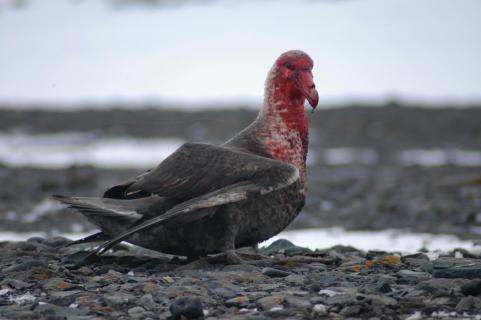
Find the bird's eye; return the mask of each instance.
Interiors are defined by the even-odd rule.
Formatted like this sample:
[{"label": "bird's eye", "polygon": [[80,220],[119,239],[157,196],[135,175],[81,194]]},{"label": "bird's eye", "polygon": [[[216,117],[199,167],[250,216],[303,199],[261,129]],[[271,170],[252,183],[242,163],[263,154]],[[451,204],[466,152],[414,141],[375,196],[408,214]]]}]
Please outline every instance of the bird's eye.
[{"label": "bird's eye", "polygon": [[284,64],[284,65],[287,69],[292,70],[296,69],[295,68],[293,65],[288,62],[287,62],[285,63]]}]

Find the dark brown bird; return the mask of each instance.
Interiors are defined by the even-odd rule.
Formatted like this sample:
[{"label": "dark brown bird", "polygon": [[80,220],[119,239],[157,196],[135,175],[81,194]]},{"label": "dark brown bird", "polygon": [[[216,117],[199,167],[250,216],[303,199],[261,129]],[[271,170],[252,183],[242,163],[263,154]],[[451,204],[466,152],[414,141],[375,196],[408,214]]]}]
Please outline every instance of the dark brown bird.
[{"label": "dark brown bird", "polygon": [[108,189],[101,198],[70,197],[54,196],[58,200],[81,212],[88,220],[98,226],[101,232],[81,240],[83,242],[110,239],[95,250],[92,255],[101,254],[119,242],[124,240],[136,245],[166,253],[194,257],[225,251],[229,261],[234,263],[242,260],[235,253],[235,247],[255,245],[279,233],[296,217],[304,205],[307,191],[306,178],[306,158],[308,150],[308,126],[304,103],[306,99],[314,109],[319,100],[312,76],[313,60],[303,51],[290,51],[283,54],[276,60],[267,77],[263,107],[255,121],[221,146],[197,143],[186,143],[152,170],[121,184]]}]

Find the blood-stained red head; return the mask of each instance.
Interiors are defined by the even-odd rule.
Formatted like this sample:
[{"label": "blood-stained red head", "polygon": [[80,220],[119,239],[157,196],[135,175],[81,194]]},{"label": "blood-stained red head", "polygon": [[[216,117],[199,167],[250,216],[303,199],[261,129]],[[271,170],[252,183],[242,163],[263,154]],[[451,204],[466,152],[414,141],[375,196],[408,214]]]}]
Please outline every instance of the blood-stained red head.
[{"label": "blood-stained red head", "polygon": [[318,103],[319,97],[314,83],[312,74],[313,62],[311,58],[304,52],[297,50],[293,50],[282,54],[276,61],[275,65],[277,68],[279,79],[289,85],[285,87],[294,92],[290,92],[293,96],[297,95],[301,95],[308,100],[309,104],[315,109]]}]

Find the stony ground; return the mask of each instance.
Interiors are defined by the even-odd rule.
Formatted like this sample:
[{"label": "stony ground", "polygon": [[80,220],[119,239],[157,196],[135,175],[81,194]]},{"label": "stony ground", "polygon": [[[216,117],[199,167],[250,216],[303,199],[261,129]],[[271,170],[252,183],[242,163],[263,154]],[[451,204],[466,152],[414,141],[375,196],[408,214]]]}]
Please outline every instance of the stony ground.
[{"label": "stony ground", "polygon": [[225,265],[221,256],[190,262],[181,258],[164,255],[131,247],[123,247],[91,264],[81,264],[85,247],[64,247],[70,241],[64,238],[43,239],[33,238],[25,242],[0,242],[0,319],[173,319],[192,318],[219,319],[475,319],[481,319],[481,256],[459,250],[449,254],[419,253],[408,255],[375,251],[363,252],[351,247],[338,246],[324,250],[311,251],[294,245],[286,240],[279,240],[267,248],[261,248],[260,253],[271,258],[253,261],[254,254],[246,252],[245,258],[250,258],[251,264],[237,265]]}]

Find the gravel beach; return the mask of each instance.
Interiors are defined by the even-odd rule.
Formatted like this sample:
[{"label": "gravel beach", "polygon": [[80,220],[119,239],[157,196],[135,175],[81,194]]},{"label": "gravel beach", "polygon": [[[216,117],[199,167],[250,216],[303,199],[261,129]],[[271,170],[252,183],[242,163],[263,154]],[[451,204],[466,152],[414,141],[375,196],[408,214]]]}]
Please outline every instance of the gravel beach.
[{"label": "gravel beach", "polygon": [[[258,251],[268,257],[241,265],[225,265],[222,256],[189,262],[182,258],[169,256],[133,247],[121,246],[92,264],[83,264],[81,259],[86,255],[85,247],[65,247],[71,240],[59,237],[50,239],[32,238],[25,242],[0,242],[0,318],[5,319],[313,319],[481,319],[481,256],[461,250],[442,255],[427,252],[404,255],[390,252],[360,251],[352,247],[336,246],[328,249],[312,251],[306,248],[298,247],[286,240],[279,240]],[[244,249],[244,257],[258,257],[254,253]]]}]

